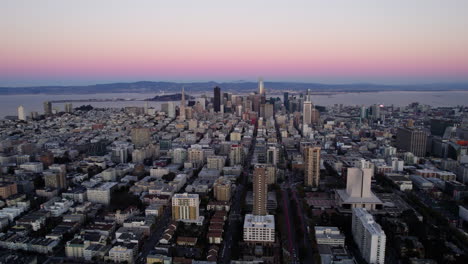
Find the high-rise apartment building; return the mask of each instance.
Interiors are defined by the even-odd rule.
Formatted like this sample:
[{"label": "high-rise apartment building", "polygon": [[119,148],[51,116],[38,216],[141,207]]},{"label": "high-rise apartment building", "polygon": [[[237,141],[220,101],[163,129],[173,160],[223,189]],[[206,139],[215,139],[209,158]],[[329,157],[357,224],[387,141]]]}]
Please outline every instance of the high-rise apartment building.
[{"label": "high-rise apartment building", "polygon": [[44,176],[45,186],[47,187],[51,187],[59,189],[66,189],[67,187],[66,174],[66,169],[65,165],[61,164],[61,165],[57,164],[53,164],[51,165],[50,165],[48,170],[44,171]]},{"label": "high-rise apartment building", "polygon": [[167,111],[168,117],[173,118],[177,117],[176,116],[176,106],[174,102],[168,102],[167,105]]},{"label": "high-rise apartment building", "polygon": [[268,189],[267,180],[266,167],[258,165],[254,168],[253,175],[253,215],[267,215],[267,199]]},{"label": "high-rise apartment building", "polygon": [[424,157],[426,154],[428,136],[427,132],[426,132],[421,129],[416,128],[400,127],[397,132],[397,137],[396,144],[398,148],[406,151],[410,152],[419,157]]},{"label": "high-rise apartment building", "polygon": [[198,223],[203,222],[203,217],[200,217],[199,212],[199,205],[200,203],[199,194],[179,193],[174,195],[172,198],[172,219],[176,221],[190,222],[194,223]]},{"label": "high-rise apartment building", "polygon": [[311,123],[314,124],[318,124],[320,120],[320,112],[313,106],[312,105],[311,116]]},{"label": "high-rise apartment building", "polygon": [[375,120],[379,119],[381,118],[381,114],[380,107],[381,109],[380,105],[376,104],[375,104],[370,107],[370,117]]},{"label": "high-rise apartment building", "polygon": [[266,103],[265,105],[264,103],[264,112],[263,117],[266,119],[271,119],[269,118],[273,117],[274,113],[274,105],[270,103]]},{"label": "high-rise apartment building", "polygon": [[269,148],[268,146],[267,152],[266,163],[269,164],[277,165],[279,161],[279,150],[278,148],[274,146],[270,146]]},{"label": "high-rise apartment building", "polygon": [[44,110],[44,114],[45,116],[49,116],[52,115],[52,103],[47,101],[43,103]]},{"label": "high-rise apartment building", "polygon": [[26,116],[25,109],[22,105],[20,106],[19,106],[17,110],[18,112],[18,119],[24,121],[26,120]]},{"label": "high-rise apartment building", "polygon": [[220,171],[224,168],[226,159],[224,156],[210,156],[208,157],[207,158],[207,168],[210,169],[215,169]]},{"label": "high-rise apartment building", "polygon": [[309,125],[313,122],[311,120],[312,114],[312,102],[308,101],[304,101],[303,106],[303,124],[305,125]]},{"label": "high-rise apartment building", "polygon": [[277,173],[277,169],[276,165],[270,164],[269,164],[265,166],[266,170],[267,184],[274,184],[276,183]]},{"label": "high-rise apartment building", "polygon": [[185,96],[184,87],[182,87],[181,100],[179,110],[180,114],[179,112],[179,118],[182,122],[183,121],[186,119],[185,106]]},{"label": "high-rise apartment building", "polygon": [[244,222],[243,231],[243,237],[245,242],[256,243],[271,243],[275,242],[275,221],[273,215],[258,215],[246,214]]},{"label": "high-rise apartment building", "polygon": [[244,153],[242,145],[238,144],[233,144],[231,146],[229,154],[230,166],[239,165],[243,164]]},{"label": "high-rise apartment building", "polygon": [[216,86],[215,88],[214,86],[214,93],[213,108],[215,112],[220,112],[221,110],[221,91],[220,87]]},{"label": "high-rise apartment building", "polygon": [[321,148],[319,147],[309,147],[311,146],[304,148],[304,176],[305,184],[306,186],[310,186],[315,188],[319,186],[320,174],[320,154]]},{"label": "high-rise apartment building", "polygon": [[188,161],[197,165],[198,166],[203,165],[204,161],[204,152],[202,148],[200,147],[192,147],[188,149]]},{"label": "high-rise apartment building", "polygon": [[231,185],[232,185],[230,180],[224,177],[219,177],[215,182],[213,186],[214,194],[215,199],[219,201],[229,201],[231,198]]},{"label": "high-rise apartment building", "polygon": [[353,237],[360,251],[362,256],[368,263],[373,264],[385,264],[385,258],[386,236],[380,225],[376,223],[372,215],[368,213],[366,209],[362,208],[354,208],[352,216],[352,231]]},{"label": "high-rise apartment building", "polygon": [[173,151],[173,163],[178,164],[183,164],[187,159],[187,153],[188,153],[186,149],[182,148],[175,148]]},{"label": "high-rise apartment building", "polygon": [[289,111],[289,94],[288,92],[284,92],[284,100],[283,98],[284,105],[287,111],[288,109]]},{"label": "high-rise apartment building", "polygon": [[66,103],[64,106],[64,111],[67,113],[72,113],[73,111],[73,104],[71,103]]}]

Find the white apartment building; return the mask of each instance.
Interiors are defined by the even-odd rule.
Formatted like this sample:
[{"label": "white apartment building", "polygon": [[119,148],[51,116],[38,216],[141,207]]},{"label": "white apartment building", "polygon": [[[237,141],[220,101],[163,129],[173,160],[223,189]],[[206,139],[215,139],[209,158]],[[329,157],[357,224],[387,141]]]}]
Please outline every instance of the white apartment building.
[{"label": "white apartment building", "polygon": [[187,150],[183,148],[175,148],[173,151],[173,163],[178,164],[183,164],[187,159]]},{"label": "white apartment building", "polygon": [[30,172],[38,173],[43,172],[43,164],[40,162],[28,162],[20,165],[20,168],[23,169],[27,171],[32,171]]},{"label": "white apartment building", "polygon": [[45,206],[45,210],[50,212],[52,217],[58,217],[62,215],[68,211],[74,203],[72,200],[62,199],[62,200],[54,202],[53,204]]},{"label": "white apartment building", "polygon": [[98,185],[94,187],[88,189],[87,192],[88,201],[95,203],[103,204],[108,205],[110,204],[112,190],[113,191],[117,185],[117,183],[115,182],[106,182]]},{"label": "white apartment building", "polygon": [[352,231],[354,240],[358,246],[362,256],[369,264],[385,264],[385,256],[386,236],[380,225],[374,221],[374,219],[372,215],[368,213],[366,209],[362,208],[353,208],[352,225]]},{"label": "white apartment building", "polygon": [[127,247],[125,246],[117,245],[112,248],[109,252],[109,259],[116,263],[124,262],[129,263],[134,263],[134,259],[136,254],[136,246],[132,247],[132,246]]},{"label": "white apartment building", "polygon": [[18,119],[24,121],[26,120],[26,114],[25,109],[22,105],[20,106],[19,106],[17,110],[18,112]]},{"label": "white apartment building", "polygon": [[266,215],[262,216],[249,214],[246,214],[243,229],[243,233],[244,241],[249,242],[256,242],[271,243],[275,242],[275,221],[273,215]]},{"label": "white apartment building", "polygon": [[340,233],[340,231],[337,227],[325,226],[315,226],[315,235],[317,243],[317,244],[337,246],[344,246],[345,241],[345,237],[344,235]]}]

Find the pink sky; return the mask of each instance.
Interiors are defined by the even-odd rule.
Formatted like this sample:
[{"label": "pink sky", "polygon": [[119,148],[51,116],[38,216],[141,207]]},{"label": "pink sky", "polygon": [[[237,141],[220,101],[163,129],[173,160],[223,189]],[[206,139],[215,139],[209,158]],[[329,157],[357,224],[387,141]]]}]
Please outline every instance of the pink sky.
[{"label": "pink sky", "polygon": [[3,40],[0,46],[0,86],[14,86],[56,84],[82,84],[98,82],[153,80],[170,80],[177,81],[253,79],[260,75],[269,80],[325,82],[427,83],[436,82],[468,82],[468,19],[463,10],[468,10],[468,1],[458,0],[441,2],[436,0],[390,1],[377,5],[372,0],[292,1],[289,5],[282,1],[267,1],[255,0],[250,3],[219,3],[223,1],[204,1],[196,6],[190,6],[187,1],[143,1],[137,5],[124,1],[81,1],[71,4],[52,0],[46,1],[9,0],[0,2],[0,16],[5,23],[0,23],[0,34]]}]

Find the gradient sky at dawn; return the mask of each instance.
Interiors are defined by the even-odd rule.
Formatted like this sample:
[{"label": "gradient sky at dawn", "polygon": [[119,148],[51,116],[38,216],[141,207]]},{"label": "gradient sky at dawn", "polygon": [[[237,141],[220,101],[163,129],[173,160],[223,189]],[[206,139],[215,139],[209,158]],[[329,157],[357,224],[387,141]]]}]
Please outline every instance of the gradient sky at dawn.
[{"label": "gradient sky at dawn", "polygon": [[157,81],[219,81],[254,80],[261,75],[267,80],[336,83],[368,82],[379,83],[409,83],[468,82],[468,0],[314,0],[270,1],[172,0],[168,1],[150,0],[137,1],[111,0],[83,0],[77,1],[55,0],[1,0],[0,5],[0,86],[67,85],[146,80]]}]

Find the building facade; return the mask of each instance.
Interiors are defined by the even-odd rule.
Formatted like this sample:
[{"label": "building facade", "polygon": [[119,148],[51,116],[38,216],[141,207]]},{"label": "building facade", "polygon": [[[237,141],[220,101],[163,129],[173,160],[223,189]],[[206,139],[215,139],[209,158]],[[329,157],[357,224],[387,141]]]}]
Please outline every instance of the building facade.
[{"label": "building facade", "polygon": [[304,150],[304,173],[305,185],[311,187],[316,188],[319,186],[320,174],[320,154],[321,148],[319,147],[306,147]]},{"label": "building facade", "polygon": [[374,219],[372,215],[368,213],[366,209],[362,208],[354,208],[352,218],[352,231],[353,237],[360,251],[362,256],[368,263],[373,264],[385,264],[385,256],[386,236],[380,225],[374,221]]}]

